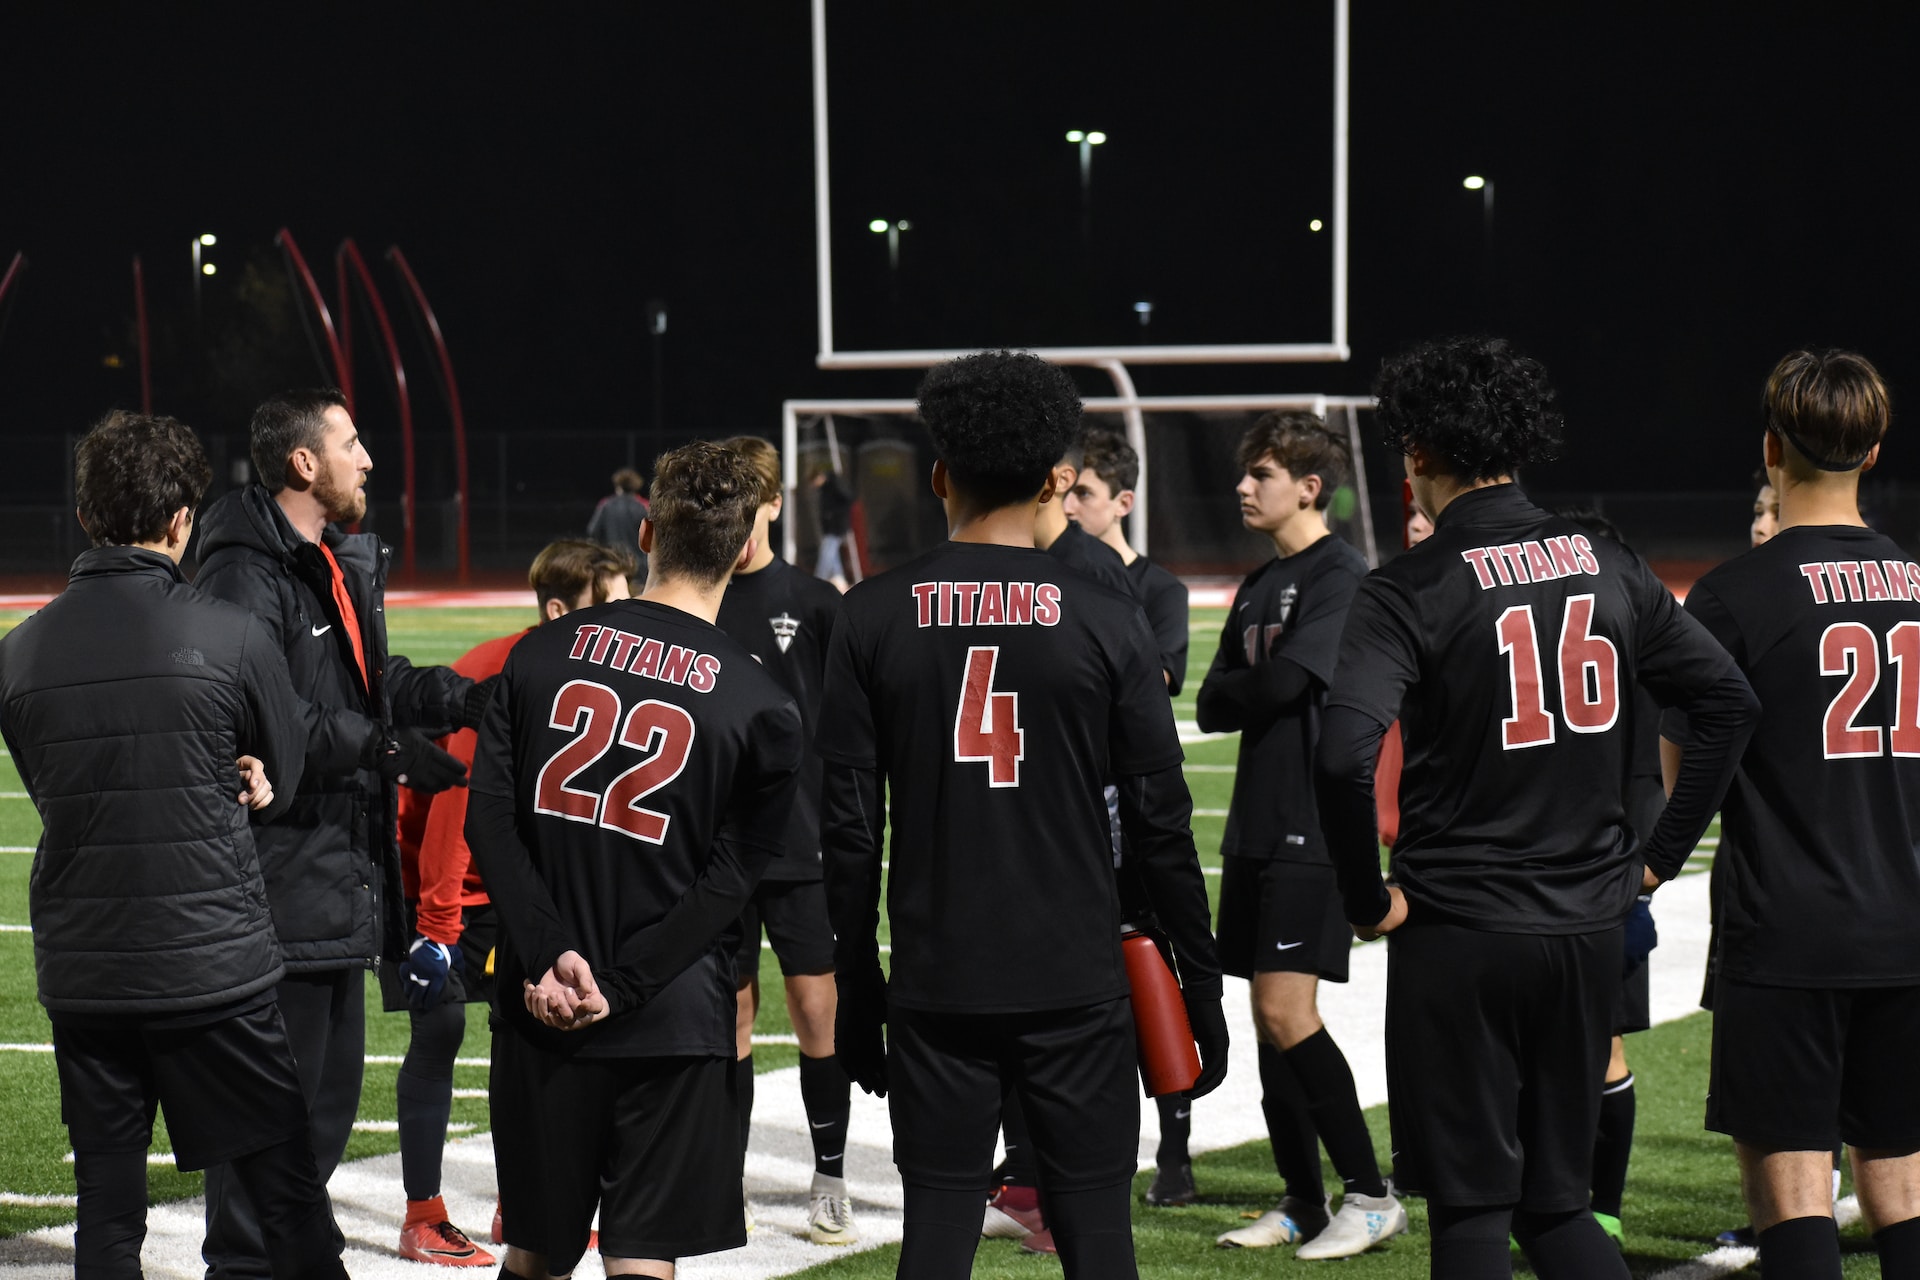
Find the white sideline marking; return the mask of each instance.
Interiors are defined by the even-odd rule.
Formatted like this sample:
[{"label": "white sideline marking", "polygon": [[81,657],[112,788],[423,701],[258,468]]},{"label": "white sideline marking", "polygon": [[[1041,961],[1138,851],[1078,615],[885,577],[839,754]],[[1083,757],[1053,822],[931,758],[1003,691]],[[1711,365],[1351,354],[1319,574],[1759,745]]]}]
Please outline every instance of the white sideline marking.
[{"label": "white sideline marking", "polygon": [[452,1097],[456,1099],[485,1099],[489,1097],[489,1091],[485,1089],[465,1089],[457,1088],[452,1091]]},{"label": "white sideline marking", "polygon": [[30,846],[0,846],[0,853],[36,853],[38,848]]},{"label": "white sideline marking", "polygon": [[77,1197],[66,1195],[37,1195],[6,1192],[0,1192],[0,1205],[27,1207],[77,1207]]},{"label": "white sideline marking", "polygon": [[[146,1159],[147,1164],[151,1166],[171,1166],[175,1164],[175,1155],[171,1152],[148,1152]],[[70,1151],[63,1157],[63,1163],[71,1164],[75,1162],[76,1157],[74,1152]]]},{"label": "white sideline marking", "polygon": [[[374,1120],[372,1121],[356,1121],[353,1126],[353,1131],[361,1133],[398,1133],[398,1120]],[[447,1125],[448,1133],[472,1133],[476,1128],[475,1124],[463,1122],[458,1122]]]},{"label": "white sideline marking", "polygon": [[1655,1274],[1652,1280],[1710,1280],[1746,1269],[1757,1261],[1757,1249],[1749,1246],[1728,1246],[1719,1247],[1688,1262]]},{"label": "white sideline marking", "polygon": [[0,791],[0,799],[30,799],[30,794],[23,791]]},{"label": "white sideline marking", "polygon": [[1229,816],[1229,810],[1208,808],[1204,809],[1198,808],[1192,810],[1192,817],[1214,817],[1223,818]]},{"label": "white sideline marking", "polygon": [[32,925],[12,924],[0,924],[0,932],[24,932],[28,933],[32,932]]},{"label": "white sideline marking", "polygon": [[54,1046],[50,1043],[0,1043],[0,1051],[52,1053]]},{"label": "white sideline marking", "polygon": [[1191,773],[1222,774],[1235,774],[1238,766],[1232,765],[1200,764],[1188,763],[1183,765],[1183,771]]},{"label": "white sideline marking", "polygon": [[[386,1065],[401,1065],[405,1059],[400,1055],[368,1055],[363,1059],[367,1064]],[[455,1065],[465,1067],[490,1067],[490,1058],[469,1058],[455,1058]]]}]

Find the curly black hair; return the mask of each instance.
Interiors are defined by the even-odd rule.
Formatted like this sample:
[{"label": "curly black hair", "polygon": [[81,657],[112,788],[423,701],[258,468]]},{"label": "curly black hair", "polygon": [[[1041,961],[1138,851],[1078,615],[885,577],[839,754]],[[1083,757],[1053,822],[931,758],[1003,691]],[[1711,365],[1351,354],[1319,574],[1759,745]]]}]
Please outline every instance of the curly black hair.
[{"label": "curly black hair", "polygon": [[1438,456],[1461,481],[1494,479],[1527,464],[1550,461],[1558,454],[1563,422],[1543,364],[1518,352],[1504,339],[1467,336],[1426,341],[1383,362],[1375,383],[1380,430],[1388,449],[1404,456],[1417,444]]},{"label": "curly black hair", "polygon": [[166,534],[172,515],[183,507],[196,510],[211,480],[211,468],[199,441],[191,429],[171,417],[156,417],[116,410],[107,414],[77,445],[75,461],[76,505],[80,522],[95,546],[122,545],[157,541]]},{"label": "curly black hair", "polygon": [[972,354],[930,369],[918,391],[919,413],[951,478],[966,497],[994,509],[1029,500],[1045,486],[1052,467],[1081,444],[1083,433],[1082,401],[1067,373],[1030,353],[995,350]]}]

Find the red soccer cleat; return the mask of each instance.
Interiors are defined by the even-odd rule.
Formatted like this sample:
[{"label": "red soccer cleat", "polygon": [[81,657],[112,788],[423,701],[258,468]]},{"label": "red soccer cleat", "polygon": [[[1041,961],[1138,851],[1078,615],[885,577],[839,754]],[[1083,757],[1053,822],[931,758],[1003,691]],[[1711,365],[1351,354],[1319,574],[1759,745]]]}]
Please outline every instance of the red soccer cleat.
[{"label": "red soccer cleat", "polygon": [[437,1265],[459,1267],[489,1267],[497,1265],[495,1257],[475,1244],[457,1227],[446,1221],[404,1227],[399,1240],[399,1253],[404,1259]]}]

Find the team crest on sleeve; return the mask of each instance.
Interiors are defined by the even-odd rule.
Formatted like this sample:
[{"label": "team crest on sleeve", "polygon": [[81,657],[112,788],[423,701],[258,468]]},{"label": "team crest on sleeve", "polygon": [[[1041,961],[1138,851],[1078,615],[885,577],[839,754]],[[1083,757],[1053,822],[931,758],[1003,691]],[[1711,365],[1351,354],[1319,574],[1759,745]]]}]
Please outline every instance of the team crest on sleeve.
[{"label": "team crest on sleeve", "polygon": [[783,611],[781,615],[769,619],[780,652],[784,654],[789,648],[800,627],[799,621]]}]

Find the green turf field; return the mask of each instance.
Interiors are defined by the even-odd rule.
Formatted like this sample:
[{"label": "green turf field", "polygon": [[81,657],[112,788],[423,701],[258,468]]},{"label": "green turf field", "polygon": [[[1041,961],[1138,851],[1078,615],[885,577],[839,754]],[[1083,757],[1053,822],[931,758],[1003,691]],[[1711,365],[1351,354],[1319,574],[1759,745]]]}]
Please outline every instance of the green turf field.
[{"label": "green turf field", "polygon": [[[1706,1022],[1699,1017],[1636,1037],[1632,1056],[1640,1087],[1641,1125],[1626,1210],[1637,1275],[1701,1253],[1714,1232],[1741,1218],[1733,1167],[1723,1141],[1700,1132],[1699,1113],[1705,1086]],[[1277,1190],[1263,1143],[1205,1156],[1196,1165],[1205,1203],[1180,1211],[1139,1211],[1135,1224],[1145,1275],[1156,1276],[1255,1274],[1281,1261],[1268,1252],[1236,1253],[1211,1249],[1212,1237],[1266,1206]],[[0,1193],[72,1196],[74,1187],[51,1052],[4,1049],[0,1059]],[[451,661],[480,641],[527,625],[531,611],[491,609],[394,609],[388,614],[392,649],[422,664]],[[0,849],[0,925],[27,924],[27,878],[39,824],[8,759],[0,762]],[[0,1044],[47,1046],[51,1031],[34,993],[30,934],[0,929]],[[1232,781],[1235,738],[1191,744],[1187,772],[1196,810],[1193,826],[1203,865],[1215,871]],[[1187,687],[1174,704],[1177,719],[1194,719],[1194,694],[1214,650],[1226,610],[1195,610]],[[1425,1275],[1423,1224],[1416,1204],[1414,1234],[1383,1254],[1354,1261],[1355,1275]],[[1057,1263],[1019,1255],[1007,1242],[984,1242],[975,1275],[1023,1277],[1056,1274]],[[366,1122],[393,1121],[396,1063],[369,1063],[359,1118]],[[406,1047],[406,1018],[380,1011],[377,991],[369,991],[368,1054],[398,1059]],[[791,1036],[777,966],[763,951],[760,1035]],[[891,1276],[897,1251],[884,1249],[812,1269],[810,1277]],[[0,1204],[0,1236],[71,1220],[70,1209]],[[155,1164],[149,1182],[155,1200],[196,1196],[201,1177]],[[362,1132],[349,1145],[349,1159],[398,1150],[393,1133]],[[484,1096],[456,1098],[452,1123],[484,1129],[488,1120]],[[790,1045],[762,1044],[754,1052],[757,1070],[794,1066],[798,1051]],[[464,1059],[488,1054],[483,1010],[472,1007]],[[485,1086],[484,1067],[460,1066],[455,1087],[478,1092]],[[1850,1260],[1848,1274],[1870,1275],[1871,1256]],[[1384,1148],[1387,1130],[1383,1112],[1374,1117],[1374,1131]],[[156,1134],[155,1151],[168,1151],[163,1125]],[[0,614],[0,635],[20,619]],[[1208,875],[1209,895],[1217,896],[1218,876]]]}]

